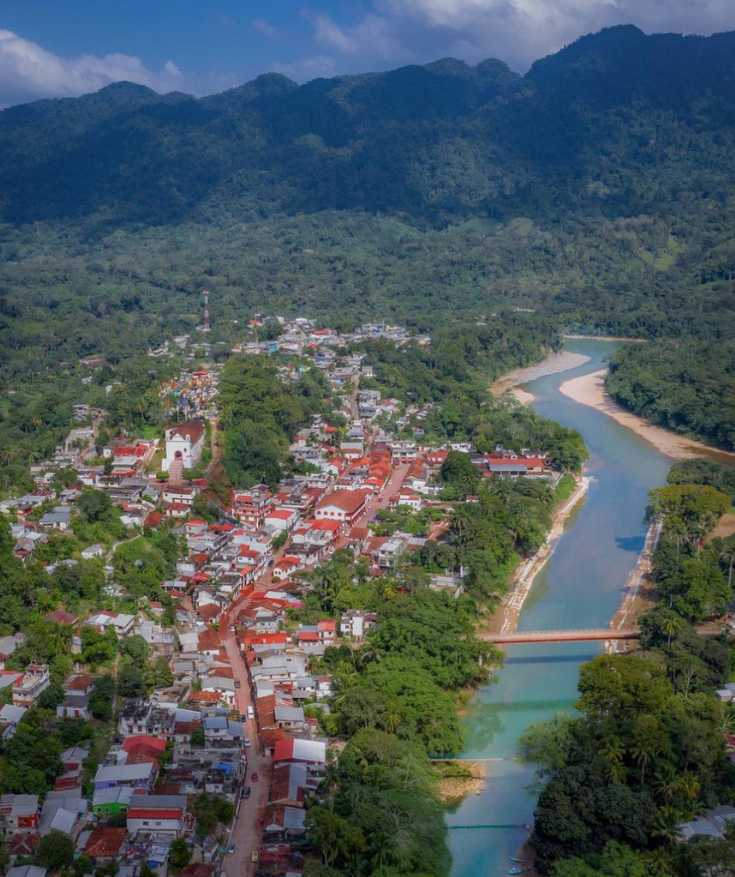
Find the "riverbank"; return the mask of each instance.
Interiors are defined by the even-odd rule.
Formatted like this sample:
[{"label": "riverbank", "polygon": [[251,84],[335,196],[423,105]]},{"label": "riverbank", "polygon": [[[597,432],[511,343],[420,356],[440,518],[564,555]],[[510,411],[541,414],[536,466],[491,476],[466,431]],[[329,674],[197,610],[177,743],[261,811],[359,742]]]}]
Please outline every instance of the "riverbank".
[{"label": "riverbank", "polygon": [[605,389],[606,368],[563,382],[559,388],[561,393],[574,401],[600,411],[647,441],[663,454],[672,459],[683,460],[705,456],[732,465],[735,461],[735,453],[720,450],[652,424],[624,408],[612,399]]},{"label": "riverbank", "polygon": [[589,356],[568,351],[562,351],[549,354],[544,360],[532,366],[516,369],[504,375],[492,384],[490,390],[494,396],[499,397],[509,392],[523,405],[531,404],[535,397],[525,389],[520,389],[522,385],[539,378],[567,371],[582,365],[591,360]]},{"label": "riverbank", "polygon": [[[657,520],[650,525],[646,534],[644,545],[635,566],[628,577],[623,590],[623,599],[610,623],[610,628],[616,630],[636,626],[641,615],[655,605],[655,588],[651,576],[654,553],[659,541],[663,525],[663,521]],[[623,642],[612,643],[613,651],[625,651],[630,645]]]},{"label": "riverbank", "polygon": [[457,762],[449,761],[436,763],[434,766],[441,776],[438,782],[438,796],[441,803],[445,806],[450,807],[458,805],[464,798],[471,794],[479,795],[485,789],[487,781],[488,767],[487,763],[468,761]]},{"label": "riverbank", "polygon": [[642,338],[635,338],[620,336],[600,336],[580,334],[562,334],[562,338],[566,340],[585,340],[594,341],[615,342],[646,343],[648,339]]},{"label": "riverbank", "polygon": [[511,633],[516,629],[524,604],[530,593],[536,578],[552,555],[563,533],[567,521],[573,512],[586,495],[590,482],[589,476],[581,476],[576,479],[575,488],[569,497],[554,510],[551,527],[543,544],[535,554],[521,563],[516,570],[511,580],[510,589],[498,608],[482,625],[482,629],[489,633]]}]

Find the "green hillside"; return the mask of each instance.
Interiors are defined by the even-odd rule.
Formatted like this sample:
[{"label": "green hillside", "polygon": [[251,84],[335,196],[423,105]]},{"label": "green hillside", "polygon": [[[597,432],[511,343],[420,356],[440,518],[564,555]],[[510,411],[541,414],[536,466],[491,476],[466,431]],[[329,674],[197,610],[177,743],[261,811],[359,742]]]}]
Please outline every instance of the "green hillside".
[{"label": "green hillside", "polygon": [[566,327],[636,335],[719,337],[732,334],[735,253],[735,32],[711,37],[648,36],[628,25],[587,36],[518,76],[497,60],[471,66],[449,59],[378,74],[319,79],[301,86],[272,73],[236,89],[201,99],[120,83],[80,98],[42,101],[0,112],[0,365],[14,373],[42,370],[72,355],[102,349],[116,358],[197,323],[199,290],[210,287],[216,326],[256,310],[309,313],[344,320],[383,315],[430,327],[440,315],[489,315],[508,307],[544,309]]}]

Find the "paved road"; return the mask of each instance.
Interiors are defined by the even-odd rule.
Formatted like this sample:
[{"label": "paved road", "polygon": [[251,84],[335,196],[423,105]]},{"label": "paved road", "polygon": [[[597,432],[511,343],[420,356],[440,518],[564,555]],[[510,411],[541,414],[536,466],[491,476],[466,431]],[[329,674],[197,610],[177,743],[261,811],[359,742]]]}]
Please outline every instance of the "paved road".
[{"label": "paved road", "polygon": [[[258,824],[267,805],[271,768],[270,758],[262,755],[259,749],[256,722],[250,719],[245,725],[252,744],[248,751],[248,770],[246,782],[252,789],[251,798],[240,801],[240,809],[233,828],[231,840],[235,847],[234,852],[223,859],[223,872],[226,877],[249,877],[255,873],[255,866],[251,859],[252,851],[260,845],[261,828]],[[241,714],[247,715],[247,707],[252,704],[248,674],[235,637],[228,629],[223,636],[223,642],[232,665],[234,678],[239,681],[240,687],[236,689],[236,705]],[[250,778],[254,771],[260,776],[257,782],[252,782]]]}]

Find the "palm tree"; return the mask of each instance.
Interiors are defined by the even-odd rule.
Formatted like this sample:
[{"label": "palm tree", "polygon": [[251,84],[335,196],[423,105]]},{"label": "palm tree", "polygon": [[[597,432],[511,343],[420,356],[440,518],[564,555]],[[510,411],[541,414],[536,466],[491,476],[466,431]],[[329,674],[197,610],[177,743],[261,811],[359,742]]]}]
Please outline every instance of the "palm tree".
[{"label": "palm tree", "polygon": [[662,632],[667,635],[667,645],[670,649],[672,637],[677,633],[678,633],[682,626],[682,619],[673,613],[667,613],[661,623]]},{"label": "palm tree", "polygon": [[625,771],[623,760],[624,751],[621,740],[616,737],[612,737],[609,741],[605,749],[602,754],[609,767],[610,773],[614,781],[620,782],[624,779]]},{"label": "palm tree", "polygon": [[735,540],[729,541],[723,541],[719,556],[721,561],[728,562],[728,588],[732,586],[733,573],[735,566]]}]

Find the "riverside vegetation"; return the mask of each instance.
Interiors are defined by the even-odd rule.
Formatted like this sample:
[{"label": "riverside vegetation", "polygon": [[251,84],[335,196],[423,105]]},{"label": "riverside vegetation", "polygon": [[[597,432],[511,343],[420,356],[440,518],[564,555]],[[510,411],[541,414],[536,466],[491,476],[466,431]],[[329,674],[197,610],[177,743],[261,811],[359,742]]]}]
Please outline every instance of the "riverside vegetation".
[{"label": "riverside vegetation", "polygon": [[[726,736],[735,721],[733,707],[720,701],[713,692],[734,677],[735,651],[726,638],[703,638],[693,625],[724,612],[733,600],[735,539],[703,541],[721,515],[731,507],[732,495],[717,488],[732,484],[731,474],[712,463],[689,462],[673,467],[669,486],[652,491],[650,515],[664,515],[664,530],[653,560],[653,576],[659,603],[639,620],[642,628],[641,648],[634,654],[600,656],[582,667],[579,686],[578,717],[562,717],[528,730],[521,745],[524,757],[538,763],[542,786],[532,840],[541,870],[557,877],[592,877],[622,873],[643,877],[681,877],[711,873],[729,874],[734,860],[735,836],[730,832],[724,840],[700,837],[683,844],[677,841],[677,826],[718,804],[735,802],[735,767],[726,754]],[[688,474],[700,483],[681,483]]]},{"label": "riverside vegetation", "polygon": [[676,341],[668,340],[621,348],[612,359],[606,385],[609,392],[618,402],[652,422],[678,432],[693,436],[713,445],[730,451],[735,450],[735,343],[730,340],[714,341]]}]

